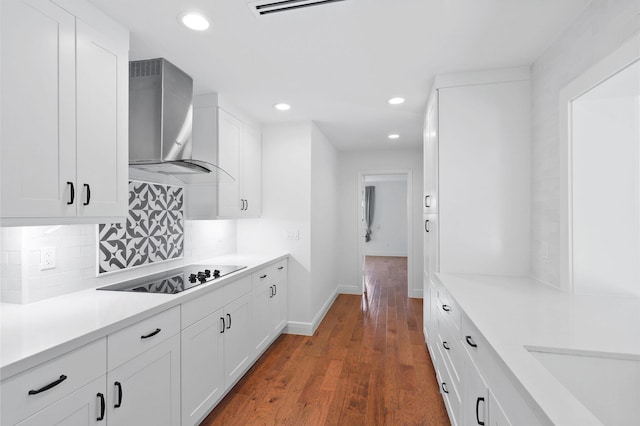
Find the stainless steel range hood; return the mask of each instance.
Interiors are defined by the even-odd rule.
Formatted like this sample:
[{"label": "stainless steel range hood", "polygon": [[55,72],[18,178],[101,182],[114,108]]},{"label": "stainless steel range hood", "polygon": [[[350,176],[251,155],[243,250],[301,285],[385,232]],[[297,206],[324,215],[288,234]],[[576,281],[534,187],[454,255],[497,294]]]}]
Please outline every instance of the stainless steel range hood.
[{"label": "stainless steel range hood", "polygon": [[192,159],[193,80],[188,75],[163,58],[130,62],[129,93],[129,166],[149,172],[170,175],[186,183],[201,183],[230,182],[236,180],[220,167],[202,160]]}]

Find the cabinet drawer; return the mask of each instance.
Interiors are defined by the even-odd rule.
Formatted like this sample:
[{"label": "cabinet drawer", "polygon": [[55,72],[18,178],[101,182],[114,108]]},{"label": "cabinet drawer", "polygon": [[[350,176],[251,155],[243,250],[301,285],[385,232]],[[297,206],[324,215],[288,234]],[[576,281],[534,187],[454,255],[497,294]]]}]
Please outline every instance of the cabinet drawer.
[{"label": "cabinet drawer", "polygon": [[263,286],[268,285],[272,285],[277,280],[278,272],[276,265],[271,265],[257,271],[252,274],[252,286],[254,289]]},{"label": "cabinet drawer", "polygon": [[[103,338],[26,371],[16,376],[9,378],[2,382],[1,402],[2,410],[0,425],[12,425],[46,407],[106,373],[106,339]],[[58,381],[59,384],[35,394],[30,395],[29,391],[38,391]]]},{"label": "cabinet drawer", "polygon": [[[209,315],[224,306],[225,301],[224,296],[224,287],[222,288],[217,288],[214,290],[200,296],[196,299],[191,300],[181,305],[181,328],[184,329]],[[230,283],[229,285],[234,285],[234,283]]]},{"label": "cabinet drawer", "polygon": [[462,314],[461,331],[461,343],[471,358],[481,371],[485,370],[494,362],[491,357],[492,350],[490,348],[487,342],[479,331],[466,315]]},{"label": "cabinet drawer", "polygon": [[440,285],[437,285],[437,296],[438,310],[446,316],[459,331],[460,327],[460,320],[461,314],[460,310],[455,301],[449,294],[447,290]]},{"label": "cabinet drawer", "polygon": [[463,349],[459,340],[459,333],[447,318],[443,318],[440,315],[438,322],[438,344],[442,350],[443,358],[451,374],[451,379],[456,381],[456,385],[460,383],[462,379],[462,375],[464,371],[464,362]]},{"label": "cabinet drawer", "polygon": [[[461,424],[460,420],[461,398],[459,391],[459,387],[452,381],[450,373],[445,363],[439,365],[437,372],[438,380],[440,388],[440,393],[442,394],[452,425],[456,426]],[[438,350],[442,360],[445,356],[441,353],[444,352],[439,346]]]},{"label": "cabinet drawer", "polygon": [[288,272],[287,261],[288,260],[284,259],[275,264],[276,276],[276,283],[282,283],[283,280],[287,281]]},{"label": "cabinet drawer", "polygon": [[126,328],[112,334],[107,337],[108,371],[118,366],[162,342],[172,336],[180,332],[180,306],[177,306],[152,317],[141,321]]}]

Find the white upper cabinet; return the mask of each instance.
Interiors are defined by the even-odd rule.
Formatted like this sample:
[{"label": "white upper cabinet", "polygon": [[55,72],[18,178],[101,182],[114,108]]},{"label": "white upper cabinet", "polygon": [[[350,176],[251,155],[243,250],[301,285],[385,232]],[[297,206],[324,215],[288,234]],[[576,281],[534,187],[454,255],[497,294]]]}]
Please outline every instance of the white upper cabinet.
[{"label": "white upper cabinet", "polygon": [[98,217],[125,217],[127,207],[127,160],[128,152],[127,117],[128,81],[127,76],[128,54],[128,33],[88,5],[84,5],[79,12],[82,17],[74,16],[72,7],[64,9],[47,0],[8,0],[2,2],[2,165],[2,192],[1,216],[5,224],[96,222]]},{"label": "white upper cabinet", "polygon": [[237,179],[235,183],[220,183],[219,196],[219,216],[223,218],[240,218],[259,217],[261,209],[260,179],[261,167],[261,142],[260,131],[241,121],[224,110],[219,108],[218,113],[219,137],[218,141],[219,147],[219,165]]},{"label": "white upper cabinet", "polygon": [[244,201],[244,208],[240,212],[240,217],[259,217],[261,213],[261,135],[259,130],[249,125],[245,124],[242,129],[241,136],[241,157],[240,161],[241,175],[241,193],[241,197]]},{"label": "white upper cabinet", "polygon": [[424,193],[423,208],[425,214],[437,213],[438,185],[438,92],[435,91],[427,107],[427,111],[424,129],[424,145],[423,149],[424,157]]},{"label": "white upper cabinet", "polygon": [[438,223],[436,231],[438,235],[431,248],[425,246],[425,261],[434,260],[431,266],[425,264],[425,271],[431,274],[438,272],[508,275],[527,275],[529,271],[530,187],[530,90],[529,71],[525,69],[477,72],[438,77],[426,112],[424,156],[425,192],[425,212],[438,215],[431,220]]},{"label": "white upper cabinet", "polygon": [[222,168],[226,173],[220,171],[217,183],[188,186],[188,204],[187,215],[189,219],[206,219],[255,218],[260,216],[261,210],[261,134],[259,128],[218,107],[218,98],[216,94],[198,95],[194,99],[193,140],[194,157],[210,162]]},{"label": "white upper cabinet", "polygon": [[234,182],[219,182],[218,210],[218,215],[222,217],[234,217],[238,216],[243,206],[240,194],[240,167],[242,123],[238,119],[221,109],[218,109],[218,157],[219,165],[237,180]]},{"label": "white upper cabinet", "polygon": [[75,17],[49,1],[25,1],[9,0],[2,2],[2,88],[2,121],[1,125],[2,173],[2,217],[38,217],[75,215],[76,211],[75,152]]},{"label": "white upper cabinet", "polygon": [[78,205],[79,214],[83,216],[121,216],[127,210],[128,118],[128,110],[126,102],[128,91],[128,47],[78,20],[76,26],[77,62],[76,66],[77,104],[77,179],[81,195]]}]

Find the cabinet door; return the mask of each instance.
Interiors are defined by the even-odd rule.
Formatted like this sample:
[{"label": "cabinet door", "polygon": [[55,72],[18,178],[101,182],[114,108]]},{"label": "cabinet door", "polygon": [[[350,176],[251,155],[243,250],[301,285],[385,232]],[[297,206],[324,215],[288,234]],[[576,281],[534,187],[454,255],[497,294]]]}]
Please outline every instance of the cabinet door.
[{"label": "cabinet door", "polygon": [[43,425],[68,426],[101,425],[106,424],[106,376],[101,377],[86,385],[54,403],[28,418],[16,424],[16,426],[39,426]]},{"label": "cabinet door", "polygon": [[268,285],[265,283],[254,290],[252,294],[252,302],[253,328],[252,332],[253,338],[253,347],[256,355],[260,354],[267,346],[270,340],[273,322],[272,315],[272,305],[271,301],[273,298],[273,285]]},{"label": "cabinet door", "polygon": [[261,139],[260,130],[243,124],[242,133],[242,149],[241,166],[242,170],[241,183],[241,196],[245,201],[245,208],[242,212],[242,217],[259,217],[261,212]]},{"label": "cabinet door", "polygon": [[224,313],[225,326],[224,337],[225,382],[225,388],[229,388],[232,385],[239,379],[249,366],[252,346],[251,319],[250,313],[251,297],[251,293],[248,293],[225,306]]},{"label": "cabinet door", "polygon": [[108,393],[108,410],[107,414],[110,426],[117,425],[127,426],[132,425],[176,426],[180,425],[180,335],[175,335],[108,373],[107,379]]},{"label": "cabinet door", "polygon": [[271,300],[272,319],[273,317],[271,335],[276,337],[288,323],[288,289],[286,277],[283,278],[277,281],[274,285],[274,296]]},{"label": "cabinet door", "polygon": [[76,74],[77,94],[77,155],[78,215],[83,216],[126,216],[128,197],[128,151],[127,116],[128,106],[126,102],[128,95],[128,47],[121,42],[97,31],[78,19],[76,28],[77,58]]},{"label": "cabinet door", "polygon": [[464,388],[463,395],[462,408],[463,412],[462,417],[465,425],[487,425],[489,400],[488,388],[475,365],[469,356],[465,356],[465,362]]},{"label": "cabinet door", "polygon": [[76,203],[67,204],[72,200],[72,185],[77,202],[78,192],[75,169],[75,17],[47,0],[2,0],[1,49],[1,89],[2,93],[1,144],[2,217],[53,217],[74,216],[76,212]]},{"label": "cabinet door", "polygon": [[182,393],[182,426],[193,425],[202,419],[222,396],[225,390],[224,375],[224,355],[223,344],[224,340],[222,316],[224,311],[220,309],[182,331],[181,340],[182,351],[181,355],[182,373],[181,381]]},{"label": "cabinet door", "polygon": [[502,408],[496,399],[493,393],[489,392],[489,425],[494,426],[511,426],[511,423],[508,419]]},{"label": "cabinet door", "polygon": [[240,194],[240,151],[242,124],[238,119],[221,109],[218,109],[218,130],[219,134],[218,143],[218,156],[219,166],[229,173],[235,180],[235,182],[220,182],[218,191],[219,216],[225,218],[231,218],[239,216],[241,211],[242,206]]},{"label": "cabinet door", "polygon": [[424,135],[424,195],[423,206],[425,214],[438,212],[438,120],[438,91],[436,91],[428,106],[425,124]]},{"label": "cabinet door", "polygon": [[425,271],[430,281],[433,282],[435,273],[439,271],[439,218],[437,214],[429,214],[424,216],[424,245],[423,249],[424,253],[424,263]]}]

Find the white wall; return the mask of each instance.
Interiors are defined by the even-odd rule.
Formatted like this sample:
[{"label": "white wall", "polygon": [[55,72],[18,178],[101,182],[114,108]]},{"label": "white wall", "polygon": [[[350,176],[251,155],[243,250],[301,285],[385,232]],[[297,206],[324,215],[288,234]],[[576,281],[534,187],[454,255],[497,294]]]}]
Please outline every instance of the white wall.
[{"label": "white wall", "polygon": [[[336,295],[335,251],[337,227],[337,180],[337,152],[333,146],[312,122],[303,122],[263,126],[262,141],[262,214],[260,219],[238,221],[238,250],[247,252],[286,251],[290,253],[289,268],[289,318],[288,333],[312,334]],[[287,234],[299,233],[299,240],[287,239]]]},{"label": "white wall", "polygon": [[384,176],[371,182],[370,176],[365,176],[365,186],[375,186],[375,200],[374,213],[370,236],[371,240],[365,243],[365,255],[378,256],[407,256],[408,252],[407,225],[407,183],[406,178],[401,180],[385,180]]},{"label": "white wall", "polygon": [[422,297],[422,271],[423,267],[422,256],[422,191],[423,156],[421,150],[410,149],[404,150],[381,150],[349,152],[341,152],[338,161],[338,203],[339,207],[338,238],[336,246],[339,287],[341,292],[359,292],[362,286],[358,281],[358,245],[359,241],[357,200],[358,194],[358,172],[367,172],[371,174],[382,171],[403,170],[410,170],[413,177],[413,193],[412,197],[413,211],[413,220],[409,227],[412,236],[412,270],[408,272],[412,279],[412,287],[409,291],[409,297]]},{"label": "white wall", "polygon": [[[185,245],[183,258],[124,270],[97,277],[97,225],[74,225],[0,228],[0,301],[10,303],[28,303],[72,292],[96,287],[178,267],[236,251],[236,221],[185,221]],[[41,247],[56,247],[56,268],[40,271],[40,251]]]},{"label": "white wall", "polygon": [[314,315],[314,323],[320,320],[319,316],[323,315],[337,294],[337,281],[335,248],[336,244],[338,216],[337,193],[338,182],[337,175],[338,154],[335,148],[331,143],[320,131],[314,123],[311,127],[311,267],[311,311]]},{"label": "white wall", "polygon": [[[311,290],[311,196],[310,192],[311,180],[311,155],[310,122],[280,125],[267,125],[262,127],[262,213],[260,219],[238,220],[238,251],[254,252],[285,251],[290,253],[288,281],[289,299],[289,320],[296,323],[310,323],[313,316],[309,305]],[[298,231],[299,240],[286,240],[286,234],[290,231]]]},{"label": "white wall", "polygon": [[533,87],[532,112],[532,202],[531,237],[531,272],[533,277],[555,286],[560,286],[559,198],[559,91],[566,85],[602,58],[616,49],[625,40],[640,30],[638,15],[640,11],[640,0],[593,0],[576,20],[548,49],[532,66]]}]

